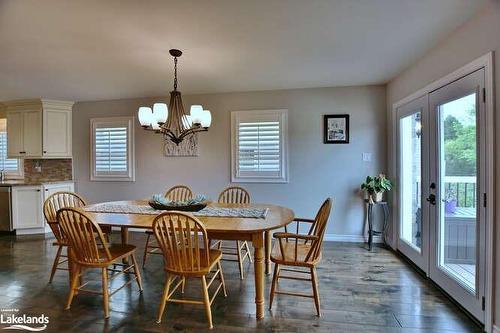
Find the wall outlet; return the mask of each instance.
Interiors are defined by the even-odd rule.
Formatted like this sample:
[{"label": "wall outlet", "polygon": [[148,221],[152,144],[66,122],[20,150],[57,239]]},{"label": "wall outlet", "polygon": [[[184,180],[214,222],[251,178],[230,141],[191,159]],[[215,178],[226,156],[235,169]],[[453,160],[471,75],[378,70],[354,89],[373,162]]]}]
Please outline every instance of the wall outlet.
[{"label": "wall outlet", "polygon": [[366,162],[371,162],[372,160],[372,153],[363,153],[362,156],[363,161]]}]

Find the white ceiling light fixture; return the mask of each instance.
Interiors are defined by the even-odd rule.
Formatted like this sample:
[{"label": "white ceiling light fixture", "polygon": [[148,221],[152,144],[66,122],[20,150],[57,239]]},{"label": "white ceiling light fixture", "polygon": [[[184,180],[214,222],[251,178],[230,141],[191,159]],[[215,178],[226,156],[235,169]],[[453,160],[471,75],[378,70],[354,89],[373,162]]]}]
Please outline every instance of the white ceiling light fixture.
[{"label": "white ceiling light fixture", "polygon": [[190,114],[185,113],[182,99],[181,92],[177,90],[177,58],[181,56],[182,52],[176,49],[172,49],[168,52],[174,57],[174,90],[170,92],[170,99],[168,107],[165,103],[154,103],[152,108],[143,106],[138,109],[138,118],[141,125],[144,129],[154,131],[163,135],[166,140],[170,140],[178,145],[188,136],[201,131],[207,131],[211,124],[211,115],[210,111],[206,110],[200,105],[191,105]]}]

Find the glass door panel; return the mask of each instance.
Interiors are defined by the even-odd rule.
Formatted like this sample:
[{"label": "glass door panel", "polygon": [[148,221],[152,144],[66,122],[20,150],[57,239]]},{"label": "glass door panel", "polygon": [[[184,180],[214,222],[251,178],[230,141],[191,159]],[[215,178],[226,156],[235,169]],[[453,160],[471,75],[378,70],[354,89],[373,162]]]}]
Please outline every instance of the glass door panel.
[{"label": "glass door panel", "polygon": [[411,260],[421,269],[427,273],[429,260],[428,249],[428,229],[429,224],[428,203],[425,199],[429,193],[429,180],[428,165],[429,161],[428,154],[428,96],[425,95],[397,108],[397,143],[398,165],[398,176],[395,190],[398,200],[398,218],[399,222],[398,239],[398,250]]},{"label": "glass door panel", "polygon": [[476,257],[477,195],[477,178],[478,165],[477,154],[478,140],[476,106],[477,94],[473,93],[466,96],[450,101],[439,106],[438,110],[440,147],[439,151],[440,189],[439,215],[440,233],[439,242],[440,248],[438,260],[438,265],[444,272],[474,293],[476,286]]},{"label": "glass door panel", "polygon": [[422,240],[422,234],[421,179],[421,137],[422,133],[421,116],[421,112],[417,112],[410,115],[400,118],[400,200],[401,204],[400,219],[400,239],[402,240],[419,252],[421,252]]}]

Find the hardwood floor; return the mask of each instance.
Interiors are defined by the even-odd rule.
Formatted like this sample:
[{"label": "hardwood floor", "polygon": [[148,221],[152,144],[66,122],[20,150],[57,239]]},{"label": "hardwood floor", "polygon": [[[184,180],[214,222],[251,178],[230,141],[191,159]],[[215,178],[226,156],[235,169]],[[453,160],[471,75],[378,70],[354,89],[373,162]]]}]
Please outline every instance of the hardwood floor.
[{"label": "hardwood floor", "polygon": [[[313,300],[276,295],[272,311],[267,310],[271,276],[266,276],[266,318],[256,322],[254,301],[253,268],[249,263],[245,263],[245,280],[240,280],[238,266],[230,262],[222,263],[229,297],[217,296],[212,306],[214,332],[247,332],[251,331],[280,332],[481,332],[480,328],[454,305],[431,284],[390,251],[377,247],[371,253],[365,250],[362,244],[325,243],[322,262],[318,268],[322,313],[322,318],[316,318]],[[13,308],[19,309],[19,314],[47,315],[50,321],[46,332],[193,332],[208,331],[203,306],[168,304],[162,323],[156,325],[155,320],[165,277],[160,256],[151,256],[143,273],[144,292],[141,296],[135,284],[121,290],[110,299],[111,318],[106,321],[103,316],[101,296],[79,294],[74,300],[71,310],[65,312],[64,305],[68,290],[67,272],[58,270],[52,284],[48,284],[51,265],[57,249],[51,245],[52,240],[29,237],[16,239],[9,236],[0,236],[0,309]],[[279,287],[310,292],[310,283],[282,280]],[[199,297],[199,281],[188,281],[185,294]],[[139,253],[145,241],[144,233],[131,233],[131,242],[140,246]],[[85,280],[99,278],[98,271],[85,274]],[[112,239],[118,243],[120,235],[114,234]],[[120,285],[119,277],[112,285]],[[101,285],[97,283],[92,287],[97,288]]]}]

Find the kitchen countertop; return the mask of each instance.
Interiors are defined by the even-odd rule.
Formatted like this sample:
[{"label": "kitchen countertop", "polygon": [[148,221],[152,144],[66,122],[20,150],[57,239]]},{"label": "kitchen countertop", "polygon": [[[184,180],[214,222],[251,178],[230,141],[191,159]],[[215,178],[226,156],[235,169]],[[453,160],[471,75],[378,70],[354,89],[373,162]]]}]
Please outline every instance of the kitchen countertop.
[{"label": "kitchen countertop", "polygon": [[40,181],[19,180],[7,180],[0,182],[0,187],[19,186],[35,186],[52,184],[65,183],[74,183],[74,180],[67,180],[51,181],[53,180],[48,181],[38,180]]}]

